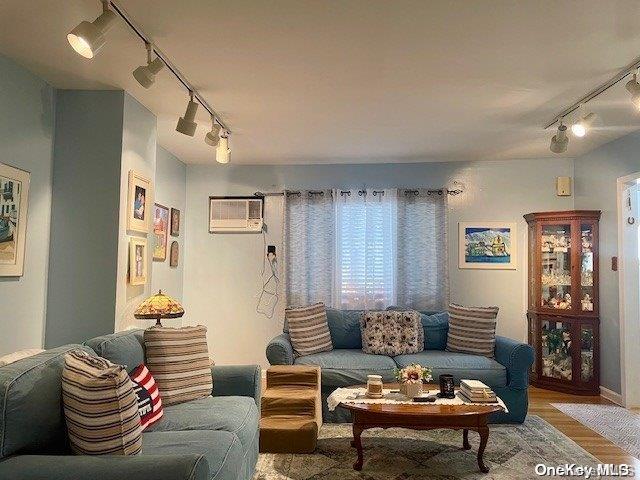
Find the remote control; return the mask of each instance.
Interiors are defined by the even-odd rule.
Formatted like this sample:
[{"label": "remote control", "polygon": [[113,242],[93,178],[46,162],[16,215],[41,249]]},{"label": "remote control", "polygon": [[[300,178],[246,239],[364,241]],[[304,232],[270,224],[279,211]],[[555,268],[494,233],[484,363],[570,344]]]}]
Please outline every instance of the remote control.
[{"label": "remote control", "polygon": [[433,396],[422,396],[420,397],[414,397],[413,400],[414,402],[423,403],[429,402],[429,403],[437,401],[435,400],[437,399]]}]

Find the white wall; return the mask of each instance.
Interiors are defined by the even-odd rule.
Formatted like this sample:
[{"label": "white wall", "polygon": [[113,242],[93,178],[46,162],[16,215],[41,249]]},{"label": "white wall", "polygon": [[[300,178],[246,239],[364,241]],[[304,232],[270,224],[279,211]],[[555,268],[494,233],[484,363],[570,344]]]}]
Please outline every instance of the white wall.
[{"label": "white wall", "polygon": [[[209,327],[210,350],[217,363],[258,363],[266,367],[265,348],[271,337],[281,331],[282,312],[272,319],[257,315],[255,307],[261,284],[260,273],[264,251],[262,235],[253,234],[212,235],[208,233],[208,195],[249,195],[257,191],[280,191],[284,188],[357,187],[439,187],[457,180],[466,184],[465,194],[450,198],[449,244],[450,256],[451,300],[465,304],[500,306],[498,333],[521,340],[526,340],[526,273],[524,239],[526,235],[524,214],[537,211],[573,209],[573,199],[555,195],[555,176],[573,176],[573,163],[571,159],[539,159],[535,160],[488,162],[358,165],[264,166],[187,166],[187,236],[185,262],[185,324],[203,324]],[[518,223],[518,269],[514,271],[459,270],[457,266],[457,225],[458,221],[514,221]],[[267,243],[277,245],[279,253],[282,237],[281,204],[272,198],[266,209]]]},{"label": "white wall", "polygon": [[[179,237],[169,236],[167,246],[167,257],[165,261],[154,261],[151,285],[151,291],[156,292],[161,289],[165,293],[179,301],[183,301],[184,250],[186,231],[185,225],[186,213],[186,165],[165,149],[158,145],[156,155],[155,202],[165,206],[171,211],[171,207],[180,210],[180,227]],[[171,243],[175,241],[179,243],[179,261],[177,267],[171,267],[169,259]],[[163,325],[170,326],[181,326],[181,319],[168,319],[162,321]]]},{"label": "white wall", "polygon": [[618,255],[617,198],[617,178],[640,171],[640,132],[635,132],[600,147],[574,160],[575,178],[575,209],[596,209],[602,211],[599,242],[600,308],[601,359],[601,385],[615,392],[621,393],[620,362],[620,333],[618,288],[619,282],[619,273],[611,270],[611,258]]},{"label": "white wall", "polygon": [[27,225],[24,273],[23,277],[0,277],[0,303],[3,307],[3,312],[0,316],[0,356],[20,349],[42,347],[44,343],[44,327],[45,323],[51,201],[51,181],[53,156],[54,108],[53,90],[48,84],[0,54],[0,146],[0,162],[31,172]]}]

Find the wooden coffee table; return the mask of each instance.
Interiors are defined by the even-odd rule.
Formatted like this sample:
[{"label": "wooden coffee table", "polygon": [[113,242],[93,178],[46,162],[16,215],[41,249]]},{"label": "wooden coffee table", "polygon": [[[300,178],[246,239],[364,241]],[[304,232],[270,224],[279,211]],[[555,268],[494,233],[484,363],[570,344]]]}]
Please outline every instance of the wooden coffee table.
[{"label": "wooden coffee table", "polygon": [[[428,403],[402,404],[364,404],[342,403],[338,406],[351,411],[353,422],[353,439],[350,445],[357,449],[357,460],[353,467],[357,471],[361,471],[363,464],[363,453],[361,435],[364,430],[372,428],[404,428],[417,430],[446,429],[463,430],[463,447],[466,451],[471,448],[468,439],[468,430],[475,430],[480,436],[480,443],[477,454],[477,460],[479,468],[484,474],[490,470],[483,462],[483,454],[488,440],[489,430],[487,424],[488,416],[493,413],[502,411],[502,407],[495,405],[436,405]],[[398,384],[385,384],[383,388],[393,390],[398,389]],[[439,390],[437,385],[428,385],[429,390]]]}]

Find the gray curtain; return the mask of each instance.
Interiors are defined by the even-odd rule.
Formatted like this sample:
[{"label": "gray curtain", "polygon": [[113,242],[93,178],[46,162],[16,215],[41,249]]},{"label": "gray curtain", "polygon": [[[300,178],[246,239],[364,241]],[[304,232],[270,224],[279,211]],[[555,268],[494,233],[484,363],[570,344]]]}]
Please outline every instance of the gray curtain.
[{"label": "gray curtain", "polygon": [[286,306],[301,306],[323,301],[327,306],[334,306],[333,296],[335,269],[335,218],[332,191],[328,190],[285,192],[284,250],[286,266],[285,270]]},{"label": "gray curtain", "polygon": [[449,293],[447,227],[447,193],[430,193],[425,189],[399,189],[398,192],[396,281],[397,303],[400,307],[421,310],[444,310],[448,307]]}]

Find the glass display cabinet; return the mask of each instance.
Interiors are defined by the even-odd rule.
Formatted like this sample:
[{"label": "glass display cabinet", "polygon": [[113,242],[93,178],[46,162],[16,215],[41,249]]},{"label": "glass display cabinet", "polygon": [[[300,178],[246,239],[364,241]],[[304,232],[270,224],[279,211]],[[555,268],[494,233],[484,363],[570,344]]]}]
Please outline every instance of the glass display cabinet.
[{"label": "glass display cabinet", "polygon": [[528,226],[528,332],[529,344],[535,349],[535,360],[532,367],[530,383],[536,386],[577,394],[599,394],[599,320],[598,297],[598,225],[601,211],[563,211],[557,212],[532,213],[524,216]]}]

